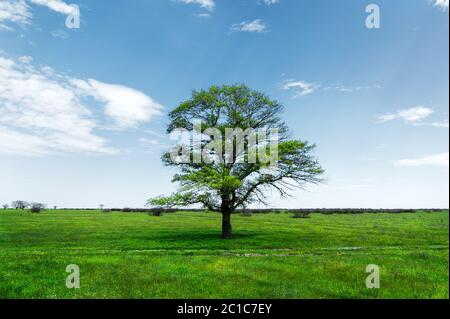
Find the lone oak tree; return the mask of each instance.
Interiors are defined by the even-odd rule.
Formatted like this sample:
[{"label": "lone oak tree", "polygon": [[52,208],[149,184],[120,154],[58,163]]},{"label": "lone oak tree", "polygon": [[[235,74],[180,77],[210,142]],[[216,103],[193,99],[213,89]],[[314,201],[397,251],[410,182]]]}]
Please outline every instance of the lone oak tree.
[{"label": "lone oak tree", "polygon": [[[226,158],[227,154],[219,154],[219,159],[212,162],[203,161],[199,163],[192,160],[196,150],[193,144],[185,145],[190,152],[190,160],[185,162],[173,161],[170,151],[161,156],[163,161],[167,166],[176,166],[182,171],[174,176],[173,181],[181,184],[178,192],[166,197],[162,196],[150,199],[147,204],[154,206],[176,207],[200,204],[211,211],[221,212],[222,216],[222,237],[228,239],[232,237],[231,215],[237,208],[244,208],[253,203],[258,202],[266,205],[266,192],[274,188],[282,197],[289,196],[289,191],[298,188],[303,189],[309,183],[318,183],[322,181],[320,176],[324,171],[311,153],[316,146],[304,141],[289,139],[289,130],[280,117],[283,107],[279,102],[270,99],[264,94],[250,89],[244,85],[233,86],[212,86],[207,90],[193,91],[191,99],[183,102],[169,114],[170,121],[167,132],[171,133],[178,129],[191,131],[195,130],[194,121],[201,121],[201,132],[209,128],[217,128],[225,137],[218,143],[224,145],[230,141],[225,133],[226,129],[240,129],[244,131],[251,128],[259,132],[274,129],[278,130],[278,157],[275,169],[270,169],[266,161],[260,161],[260,154],[256,162],[247,161],[252,150],[247,138],[242,142],[232,137],[232,160]],[[243,152],[239,153],[237,145],[241,142],[245,144]],[[201,144],[205,145],[206,141],[202,139]],[[267,148],[267,143],[261,147]]]}]

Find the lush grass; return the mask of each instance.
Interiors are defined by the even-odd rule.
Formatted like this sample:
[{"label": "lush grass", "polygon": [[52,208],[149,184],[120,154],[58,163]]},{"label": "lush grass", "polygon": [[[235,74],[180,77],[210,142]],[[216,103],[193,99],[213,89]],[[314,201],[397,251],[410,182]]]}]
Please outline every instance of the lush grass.
[{"label": "lush grass", "polygon": [[[0,297],[7,298],[274,298],[448,298],[448,270],[449,212],[404,214],[314,215],[307,219],[295,219],[287,214],[264,214],[248,217],[233,215],[235,239],[227,241],[219,238],[220,215],[209,213],[178,213],[155,217],[137,213],[104,213],[96,211],[47,211],[41,215],[4,209],[0,214]],[[78,264],[81,270],[81,289],[72,290],[65,288],[66,268],[67,264]],[[365,269],[367,264],[377,264],[381,270],[381,289],[367,289],[365,285]]]}]

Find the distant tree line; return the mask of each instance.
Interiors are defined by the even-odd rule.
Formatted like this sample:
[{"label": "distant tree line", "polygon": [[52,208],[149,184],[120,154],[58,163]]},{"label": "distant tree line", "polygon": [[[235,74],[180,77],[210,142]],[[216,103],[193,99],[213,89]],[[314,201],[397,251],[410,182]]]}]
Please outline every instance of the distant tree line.
[{"label": "distant tree line", "polygon": [[446,209],[441,208],[437,209],[382,209],[360,208],[330,208],[308,209],[272,209],[268,208],[266,209],[256,209],[238,210],[238,212],[248,211],[254,214],[280,213],[306,213],[313,214],[311,213],[320,214],[349,214],[380,213],[414,213],[419,211],[434,212],[440,212]]},{"label": "distant tree line", "polygon": [[[248,215],[257,214],[280,213],[290,213],[296,215],[323,214],[329,215],[334,214],[359,214],[370,213],[374,214],[383,213],[388,213],[392,214],[403,213],[430,212],[441,212],[448,209],[440,208],[408,209],[381,209],[359,208],[330,208],[308,209],[281,209],[277,208],[271,209],[272,208],[260,209],[252,209],[239,209],[234,212],[235,214]],[[185,208],[180,209],[178,208],[171,208],[167,209],[165,208],[158,207],[154,208],[116,208],[100,209],[104,212],[113,212],[136,213],[149,213],[157,211],[164,213],[187,212],[194,212],[205,213],[209,210],[198,208],[193,208],[189,209]],[[94,211],[99,209],[91,208],[61,208],[61,210],[86,210]]]},{"label": "distant tree line", "polygon": [[[16,200],[11,203],[11,208],[14,209],[19,210],[23,210],[29,208],[31,212],[38,213],[46,209],[46,204],[35,202],[30,202],[22,200]],[[9,204],[4,204],[3,207],[5,210],[9,208]]]},{"label": "distant tree line", "polygon": [[[403,213],[430,212],[441,212],[448,209],[439,208],[409,209],[382,209],[360,208],[342,208],[288,209],[273,208],[255,209],[248,208],[244,209],[238,209],[233,213],[245,216],[250,216],[254,214],[283,213],[293,214],[297,218],[306,218],[311,214],[324,214],[328,215],[335,214],[356,214],[373,213],[371,214],[386,213],[394,214]],[[189,209],[185,208],[165,208],[161,207],[145,208],[113,208],[105,209],[103,204],[98,206],[102,212],[146,213],[159,216],[164,213],[187,212],[198,212],[205,213],[209,211],[202,208],[193,208]],[[3,209],[7,209],[10,207],[17,210],[23,210],[28,208],[34,212],[39,212],[46,209],[48,205],[37,202],[30,202],[22,200],[16,200],[11,203],[11,205],[6,204],[2,205]],[[87,210],[94,211],[99,209],[91,208],[60,208],[60,210]],[[57,210],[57,206],[53,206],[53,209]]]}]

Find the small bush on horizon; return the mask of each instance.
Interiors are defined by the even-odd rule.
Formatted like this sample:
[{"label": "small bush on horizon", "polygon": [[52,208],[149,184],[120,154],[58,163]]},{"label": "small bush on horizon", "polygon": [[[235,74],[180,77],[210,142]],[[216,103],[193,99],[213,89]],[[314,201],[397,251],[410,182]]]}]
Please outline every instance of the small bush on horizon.
[{"label": "small bush on horizon", "polygon": [[311,212],[307,211],[293,211],[293,218],[310,218],[310,216]]},{"label": "small bush on horizon", "polygon": [[247,209],[243,209],[240,213],[240,216],[247,217],[251,217],[252,215],[252,211]]},{"label": "small bush on horizon", "polygon": [[150,209],[149,214],[149,215],[154,216],[158,216],[156,217],[162,216],[164,209],[159,207],[155,208]]},{"label": "small bush on horizon", "polygon": [[31,203],[30,206],[30,211],[33,213],[40,213],[44,210],[45,210],[46,205],[41,203]]}]

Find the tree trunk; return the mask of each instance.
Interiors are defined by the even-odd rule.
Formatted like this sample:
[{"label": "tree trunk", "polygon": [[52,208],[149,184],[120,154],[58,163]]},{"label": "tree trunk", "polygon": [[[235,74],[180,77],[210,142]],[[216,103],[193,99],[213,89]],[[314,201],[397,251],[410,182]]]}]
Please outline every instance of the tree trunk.
[{"label": "tree trunk", "polygon": [[222,238],[227,239],[231,239],[232,237],[231,215],[231,212],[227,211],[226,212],[222,212]]}]

